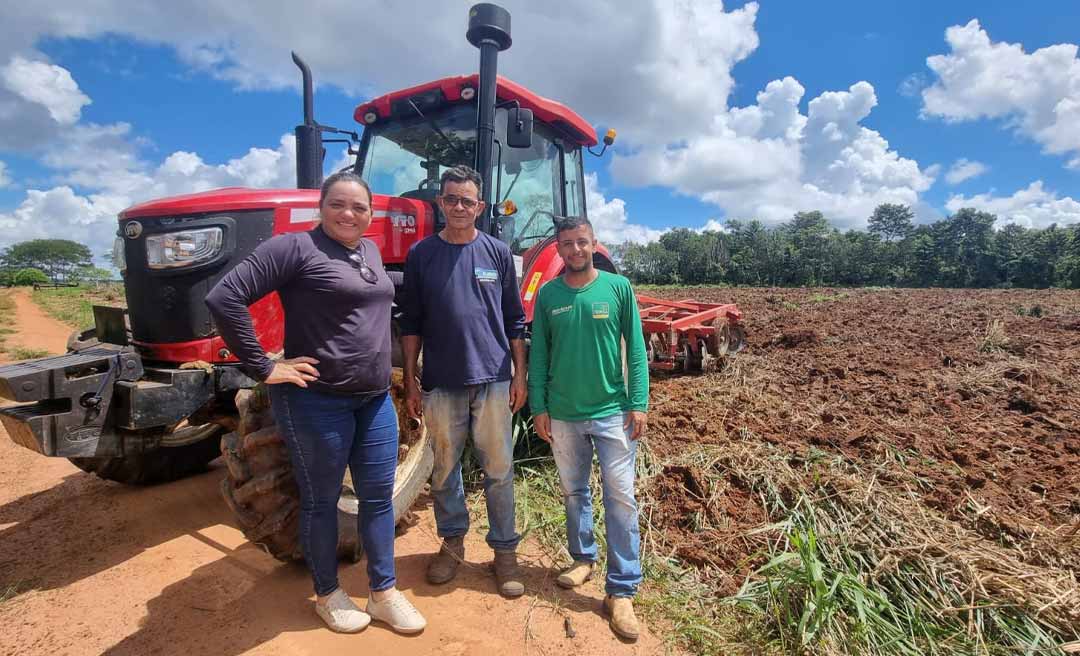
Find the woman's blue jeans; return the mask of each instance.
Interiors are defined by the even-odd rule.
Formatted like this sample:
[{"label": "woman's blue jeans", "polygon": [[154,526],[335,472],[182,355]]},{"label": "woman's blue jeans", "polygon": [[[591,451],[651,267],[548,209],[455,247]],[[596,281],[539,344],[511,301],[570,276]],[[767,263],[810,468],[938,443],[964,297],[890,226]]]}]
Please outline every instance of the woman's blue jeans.
[{"label": "woman's blue jeans", "polygon": [[359,502],[358,530],[367,558],[367,571],[372,592],[395,586],[393,492],[398,450],[398,420],[390,395],[385,393],[372,397],[355,397],[322,393],[286,383],[269,386],[274,416],[287,444],[300,494],[300,543],[313,578],[315,592],[322,597],[338,588],[337,567],[338,515],[337,506],[346,466],[349,467]]}]

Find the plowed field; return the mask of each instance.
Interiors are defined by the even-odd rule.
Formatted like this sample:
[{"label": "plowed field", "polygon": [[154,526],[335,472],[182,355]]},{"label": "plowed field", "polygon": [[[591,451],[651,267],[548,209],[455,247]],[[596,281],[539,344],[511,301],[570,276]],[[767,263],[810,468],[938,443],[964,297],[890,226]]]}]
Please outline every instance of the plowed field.
[{"label": "plowed field", "polygon": [[[664,461],[696,444],[771,443],[790,453],[790,463],[838,455],[854,462],[900,462],[916,483],[921,502],[1000,544],[1020,546],[1039,542],[1076,569],[1080,538],[1080,292],[1013,290],[884,290],[696,289],[661,291],[665,297],[737,303],[744,312],[749,345],[719,374],[653,376],[649,446]],[[691,466],[671,466],[649,483],[656,503],[651,521],[682,559],[717,571],[724,591],[732,593],[759,558],[761,543],[746,533],[769,519],[759,499],[736,474],[717,482]]]}]

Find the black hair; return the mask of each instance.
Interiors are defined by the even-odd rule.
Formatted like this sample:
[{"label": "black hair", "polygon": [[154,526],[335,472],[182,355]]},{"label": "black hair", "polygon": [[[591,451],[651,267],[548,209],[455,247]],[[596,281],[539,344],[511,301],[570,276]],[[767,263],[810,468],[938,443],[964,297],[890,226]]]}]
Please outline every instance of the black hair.
[{"label": "black hair", "polygon": [[353,182],[360,185],[366,191],[369,198],[369,206],[372,202],[372,193],[368,183],[364,180],[356,173],[350,170],[344,170],[333,174],[326,178],[321,187],[320,193],[319,206],[321,208],[326,198],[331,187],[338,182]]},{"label": "black hair", "polygon": [[556,220],[555,227],[556,239],[561,232],[575,229],[581,226],[587,226],[591,233],[595,234],[592,224],[587,218],[580,216],[572,216],[568,217],[561,217]]},{"label": "black hair", "polygon": [[453,182],[459,184],[469,182],[473,183],[477,187],[478,196],[482,196],[482,180],[479,173],[472,168],[464,165],[458,165],[445,170],[440,177],[440,189],[444,189],[447,182]]}]

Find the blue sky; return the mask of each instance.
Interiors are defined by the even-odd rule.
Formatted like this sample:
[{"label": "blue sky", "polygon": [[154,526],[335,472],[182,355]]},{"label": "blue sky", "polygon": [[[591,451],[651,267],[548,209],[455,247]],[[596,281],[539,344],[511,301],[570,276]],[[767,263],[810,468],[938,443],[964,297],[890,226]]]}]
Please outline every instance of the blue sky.
[{"label": "blue sky", "polygon": [[[1080,60],[1059,55],[1050,62],[1061,71],[1046,73],[1032,55],[1041,47],[1077,43],[1080,3],[928,2],[709,2],[573,5],[538,10],[513,1],[515,46],[503,56],[501,73],[576,108],[600,129],[613,125],[621,135],[613,154],[585,160],[596,178],[594,201],[609,238],[648,239],[664,228],[715,226],[725,218],[760,218],[775,225],[797,209],[822,209],[838,227],[860,227],[875,203],[891,199],[916,206],[921,220],[932,220],[968,203],[1032,226],[1080,221],[1080,136],[1080,112],[1048,120],[1046,110],[1080,101]],[[439,3],[445,24],[407,30],[417,12],[399,3],[379,28],[354,29],[347,15],[305,30],[290,27],[290,16],[273,17],[274,2],[231,22],[212,20],[227,5],[211,0],[179,3],[172,16],[126,14],[121,2],[74,19],[80,4],[46,17],[15,16],[4,32],[20,35],[0,51],[0,128],[32,132],[31,143],[0,142],[0,246],[24,235],[42,236],[67,230],[100,244],[117,207],[152,193],[176,193],[218,184],[287,183],[292,170],[282,138],[300,119],[299,82],[287,53],[294,47],[310,59],[317,83],[316,114],[322,122],[350,128],[352,108],[370,95],[476,67],[476,56],[459,30],[467,4]],[[736,107],[760,115],[759,95],[771,81],[786,79],[788,113],[775,132],[746,126]],[[926,65],[931,56],[949,57],[954,76],[946,79]],[[965,159],[975,176],[948,182],[949,169]],[[826,94],[820,111],[834,122],[812,116],[811,101]],[[945,38],[948,27],[967,40],[968,50]],[[986,79],[1023,91],[986,90]],[[5,115],[3,81],[16,110]],[[358,7],[352,22],[370,25]],[[84,209],[94,218],[71,218]],[[19,115],[33,118],[23,129]]]}]

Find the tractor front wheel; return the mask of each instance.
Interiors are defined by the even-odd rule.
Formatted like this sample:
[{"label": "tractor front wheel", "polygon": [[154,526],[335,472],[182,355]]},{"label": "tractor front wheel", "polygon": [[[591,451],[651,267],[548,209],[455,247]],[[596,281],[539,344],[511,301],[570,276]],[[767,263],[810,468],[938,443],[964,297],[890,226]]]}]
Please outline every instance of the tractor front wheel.
[{"label": "tractor front wheel", "polygon": [[219,444],[220,430],[210,430],[211,435],[200,441],[175,447],[160,448],[153,451],[118,457],[108,457],[98,458],[92,457],[70,458],[71,462],[80,469],[104,479],[132,485],[149,485],[174,481],[205,470],[210,462],[220,455]]}]

